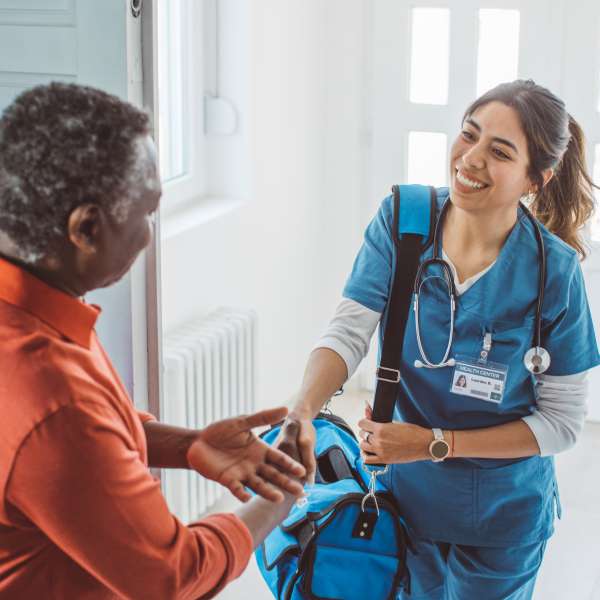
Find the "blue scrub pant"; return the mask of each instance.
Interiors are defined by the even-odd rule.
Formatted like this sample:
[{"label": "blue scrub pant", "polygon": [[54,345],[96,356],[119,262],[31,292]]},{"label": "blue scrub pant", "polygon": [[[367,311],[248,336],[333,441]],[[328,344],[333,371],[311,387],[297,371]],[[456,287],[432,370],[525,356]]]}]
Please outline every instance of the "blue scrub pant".
[{"label": "blue scrub pant", "polygon": [[545,550],[546,542],[525,546],[498,548],[468,546],[413,540],[418,554],[408,553],[408,565],[411,575],[412,595],[400,594],[397,600],[528,600],[532,598],[536,578]]}]

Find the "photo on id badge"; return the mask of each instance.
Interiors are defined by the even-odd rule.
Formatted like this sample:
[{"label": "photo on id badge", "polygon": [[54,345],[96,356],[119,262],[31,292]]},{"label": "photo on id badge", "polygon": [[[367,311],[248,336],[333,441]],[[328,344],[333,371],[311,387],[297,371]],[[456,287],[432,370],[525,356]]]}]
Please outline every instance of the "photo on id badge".
[{"label": "photo on id badge", "polygon": [[495,363],[482,363],[479,361],[474,361],[464,357],[457,357],[452,380],[451,392],[456,394],[473,397],[478,399],[495,403],[501,404],[508,370],[507,366]]}]

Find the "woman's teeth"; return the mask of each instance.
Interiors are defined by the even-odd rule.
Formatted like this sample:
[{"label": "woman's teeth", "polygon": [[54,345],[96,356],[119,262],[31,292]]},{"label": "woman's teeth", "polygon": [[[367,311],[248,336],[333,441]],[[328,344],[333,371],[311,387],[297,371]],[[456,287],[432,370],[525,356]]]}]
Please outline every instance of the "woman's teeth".
[{"label": "woman's teeth", "polygon": [[457,170],[456,175],[457,180],[462,184],[473,189],[481,189],[487,186],[484,184],[473,181],[464,176],[461,172]]}]

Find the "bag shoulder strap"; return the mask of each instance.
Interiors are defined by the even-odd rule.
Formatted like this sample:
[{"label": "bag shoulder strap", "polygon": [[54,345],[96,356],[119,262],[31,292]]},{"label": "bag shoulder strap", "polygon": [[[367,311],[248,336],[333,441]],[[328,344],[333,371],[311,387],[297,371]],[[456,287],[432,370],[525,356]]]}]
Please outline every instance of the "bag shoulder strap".
[{"label": "bag shoulder strap", "polygon": [[[397,234],[418,234],[423,238],[423,247],[427,248],[433,239],[437,211],[436,207],[437,199],[437,190],[431,186],[417,185],[392,186],[395,225],[392,230]],[[397,249],[400,241],[397,235],[394,242]],[[443,198],[445,190],[441,188],[440,192]]]},{"label": "bag shoulder strap", "polygon": [[377,370],[377,382],[373,410],[373,420],[377,422],[392,422],[394,408],[400,386],[401,373],[399,369],[406,326],[412,297],[414,281],[422,252],[431,243],[435,227],[437,194],[433,186],[393,186],[393,214],[392,235],[395,247],[395,259],[394,277],[386,308],[387,317],[383,339],[380,363]]}]

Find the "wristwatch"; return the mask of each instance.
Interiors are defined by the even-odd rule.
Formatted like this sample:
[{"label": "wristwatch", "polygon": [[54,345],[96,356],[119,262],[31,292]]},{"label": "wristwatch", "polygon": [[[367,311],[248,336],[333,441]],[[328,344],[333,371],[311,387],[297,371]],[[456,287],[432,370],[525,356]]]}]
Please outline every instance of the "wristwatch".
[{"label": "wristwatch", "polygon": [[449,456],[450,452],[450,447],[447,441],[444,439],[442,430],[438,428],[433,429],[434,438],[429,446],[429,452],[433,462],[441,462]]}]

